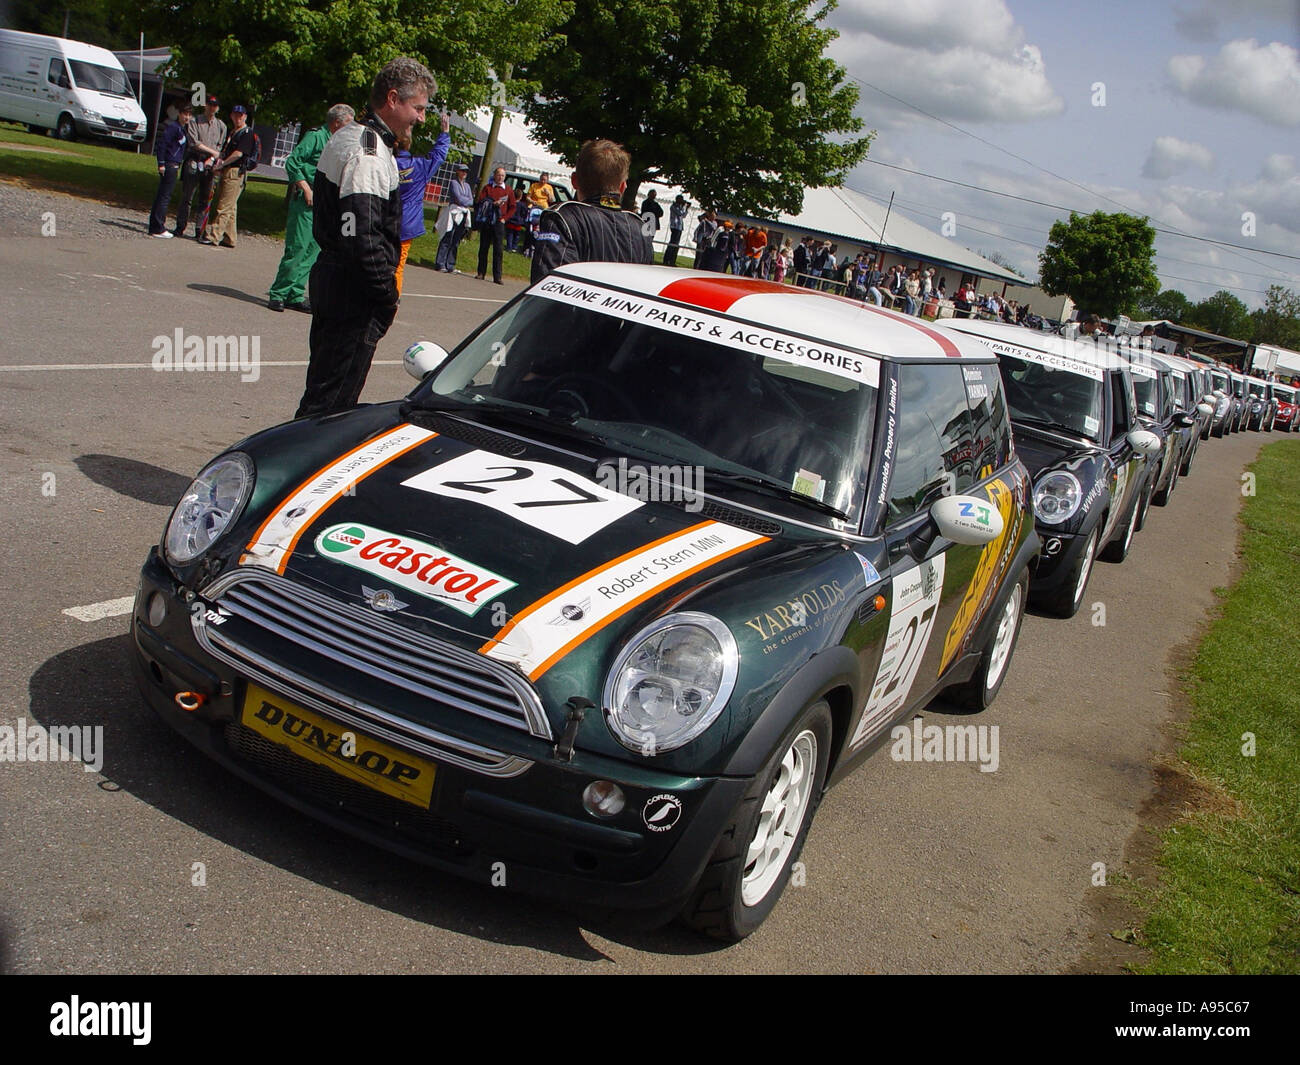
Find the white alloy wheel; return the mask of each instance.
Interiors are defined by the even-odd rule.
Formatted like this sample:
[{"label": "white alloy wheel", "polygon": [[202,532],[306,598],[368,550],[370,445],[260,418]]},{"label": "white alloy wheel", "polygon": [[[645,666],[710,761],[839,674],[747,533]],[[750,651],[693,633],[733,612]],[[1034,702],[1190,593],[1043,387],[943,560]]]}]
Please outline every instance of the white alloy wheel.
[{"label": "white alloy wheel", "polygon": [[779,769],[763,801],[758,822],[746,854],[741,896],[745,906],[755,906],[762,902],[776,883],[795,844],[809,809],[817,767],[817,736],[810,730],[806,729],[797,735],[783,756]]},{"label": "white alloy wheel", "polygon": [[999,622],[995,640],[989,652],[989,659],[985,683],[985,691],[990,691],[996,687],[1009,659],[1011,650],[1014,645],[1023,599],[1023,584],[1017,583],[1008,599]]},{"label": "white alloy wheel", "polygon": [[1074,593],[1074,603],[1077,604],[1081,602],[1088,580],[1095,557],[1096,545],[1099,534],[1099,530],[1095,527],[1085,547],[1085,555],[1081,565]]}]

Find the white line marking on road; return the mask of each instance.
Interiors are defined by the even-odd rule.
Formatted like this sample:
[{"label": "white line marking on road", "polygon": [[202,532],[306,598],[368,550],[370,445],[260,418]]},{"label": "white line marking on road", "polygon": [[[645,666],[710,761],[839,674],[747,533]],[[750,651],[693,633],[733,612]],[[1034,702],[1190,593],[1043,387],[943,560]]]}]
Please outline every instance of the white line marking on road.
[{"label": "white line marking on road", "polygon": [[498,304],[504,304],[507,300],[488,298],[427,294],[410,292],[404,294],[412,297],[451,300],[480,302],[484,302]]},{"label": "white line marking on road", "polygon": [[120,598],[83,606],[73,607],[64,609],[61,613],[85,622],[91,622],[130,613],[134,603],[135,596],[128,596]]},{"label": "white line marking on road", "polygon": [[[104,363],[102,364],[34,364],[7,366],[0,366],[0,372],[39,371],[53,370],[58,371],[152,369],[152,363]],[[308,360],[296,360],[276,361],[264,360],[259,362],[259,367],[304,367],[308,365]],[[403,364],[401,360],[374,360],[372,364],[378,366],[387,365],[394,366]],[[229,371],[203,371],[214,373],[231,372]]]}]

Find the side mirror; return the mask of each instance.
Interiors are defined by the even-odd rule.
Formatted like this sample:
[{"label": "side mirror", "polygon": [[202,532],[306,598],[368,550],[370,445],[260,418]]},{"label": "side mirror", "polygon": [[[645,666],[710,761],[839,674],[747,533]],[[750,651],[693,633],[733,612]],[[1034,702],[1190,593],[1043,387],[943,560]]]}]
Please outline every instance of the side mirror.
[{"label": "side mirror", "polygon": [[1209,417],[1213,415],[1214,411],[1214,406],[1211,399],[1208,398],[1197,405],[1196,410],[1204,416]]},{"label": "side mirror", "polygon": [[988,499],[967,495],[946,496],[931,507],[931,517],[941,536],[959,544],[977,546],[986,544],[1000,536],[1004,528],[1002,514]]},{"label": "side mirror", "polygon": [[417,341],[406,350],[403,357],[403,364],[407,372],[417,380],[422,380],[429,374],[440,368],[449,359],[449,353],[435,342]]},{"label": "side mirror", "polygon": [[1127,439],[1131,446],[1141,455],[1148,456],[1159,453],[1162,449],[1162,443],[1156,434],[1146,430],[1134,430],[1128,434]]},{"label": "side mirror", "polygon": [[1174,424],[1181,428],[1187,428],[1193,426],[1196,421],[1194,416],[1185,412],[1180,412],[1175,415]]},{"label": "side mirror", "polygon": [[1216,402],[1217,398],[1217,394],[1213,392],[1209,392],[1204,395],[1201,400],[1201,404],[1207,404],[1213,406]]}]

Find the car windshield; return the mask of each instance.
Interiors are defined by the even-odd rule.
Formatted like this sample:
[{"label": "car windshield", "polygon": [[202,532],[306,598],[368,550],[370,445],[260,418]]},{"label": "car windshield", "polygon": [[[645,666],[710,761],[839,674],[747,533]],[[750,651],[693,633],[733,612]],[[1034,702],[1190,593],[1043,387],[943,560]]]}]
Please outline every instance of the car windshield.
[{"label": "car windshield", "polygon": [[1266,386],[1263,382],[1258,382],[1252,381],[1248,383],[1248,387],[1251,394],[1262,398],[1265,394]]},{"label": "car windshield", "polygon": [[1214,389],[1221,389],[1226,392],[1229,391],[1228,379],[1226,375],[1218,372],[1211,371],[1210,376]]},{"label": "car windshield", "polygon": [[1296,390],[1288,386],[1274,385],[1274,393],[1277,398],[1284,402],[1291,403],[1295,403]]},{"label": "car windshield", "polygon": [[[636,305],[659,313],[671,329],[538,295],[525,295],[463,343],[446,365],[412,394],[414,404],[443,408],[484,421],[503,420],[589,444],[586,449],[606,460],[613,453],[657,463],[703,467],[709,490],[752,492],[796,506],[799,518],[839,517],[856,525],[863,505],[876,407],[876,363],[862,355],[854,360],[870,370],[855,377],[769,355],[775,345],[763,342],[756,351],[703,339],[691,326],[703,318],[641,300]],[[794,349],[822,351],[810,342],[764,330],[762,334]]]},{"label": "car windshield", "polygon": [[1157,379],[1134,373],[1133,379],[1138,409],[1141,414],[1154,418],[1159,417],[1160,411],[1160,392]]},{"label": "car windshield", "polygon": [[116,96],[133,97],[132,91],[123,71],[78,60],[71,60],[70,65],[74,81],[78,88],[97,91]]},{"label": "car windshield", "polygon": [[1100,442],[1102,419],[1102,380],[1067,370],[1059,369],[1000,353],[999,361],[1007,399],[1013,421],[1048,428],[1056,428]]}]

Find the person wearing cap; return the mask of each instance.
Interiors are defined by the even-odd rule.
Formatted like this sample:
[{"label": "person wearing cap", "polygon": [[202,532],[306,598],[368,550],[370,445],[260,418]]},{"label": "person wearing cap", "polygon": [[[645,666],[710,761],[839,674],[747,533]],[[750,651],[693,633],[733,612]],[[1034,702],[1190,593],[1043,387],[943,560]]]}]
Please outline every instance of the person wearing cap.
[{"label": "person wearing cap", "polygon": [[305,133],[285,160],[284,167],[289,183],[287,194],[288,201],[284,251],[274,281],[269,291],[268,308],[274,311],[283,311],[285,307],[309,313],[310,306],[306,293],[310,271],[320,251],[313,235],[313,184],[318,160],[330,137],[354,119],[354,110],[350,105],[339,103],[326,112],[326,124]]},{"label": "person wearing cap", "polygon": [[176,120],[167,122],[162,132],[156,140],[155,147],[159,176],[159,185],[152,207],[149,224],[149,235],[158,238],[171,238],[172,234],[166,230],[166,218],[169,202],[177,180],[177,176],[185,157],[186,149],[185,127],[188,123],[192,114],[192,105],[186,99],[179,106]]},{"label": "person wearing cap", "polygon": [[181,171],[182,196],[177,211],[174,236],[182,236],[189,219],[191,207],[197,193],[195,240],[200,236],[204,210],[211,200],[215,175],[213,165],[220,156],[220,150],[227,136],[227,126],[217,117],[219,102],[216,96],[209,94],[203,114],[191,118],[185,125],[186,141],[186,155]]},{"label": "person wearing cap", "polygon": [[446,210],[447,227],[440,240],[435,259],[435,269],[450,273],[455,273],[458,247],[471,226],[474,191],[468,179],[468,165],[459,162],[454,169],[454,176],[448,187],[449,198]]},{"label": "person wearing cap", "polygon": [[200,243],[231,248],[236,247],[237,231],[237,204],[246,182],[246,168],[255,151],[255,138],[248,120],[247,109],[242,105],[235,105],[231,110],[233,125],[223,145],[220,156],[214,165],[218,172],[219,180],[208,224],[200,236]]}]

